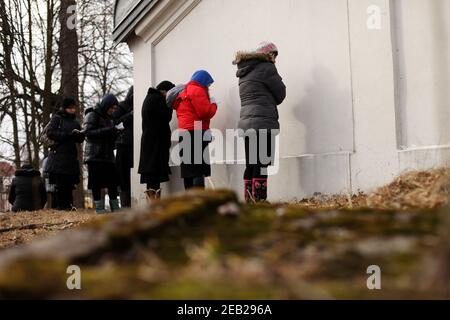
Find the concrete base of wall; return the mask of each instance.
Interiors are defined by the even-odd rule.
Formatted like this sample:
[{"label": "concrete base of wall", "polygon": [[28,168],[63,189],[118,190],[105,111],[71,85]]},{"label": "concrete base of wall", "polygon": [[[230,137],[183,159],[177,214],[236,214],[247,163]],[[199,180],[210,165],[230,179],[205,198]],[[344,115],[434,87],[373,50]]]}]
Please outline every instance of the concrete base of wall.
[{"label": "concrete base of wall", "polygon": [[450,146],[436,146],[420,148],[413,148],[399,151],[399,158],[400,168],[401,172],[412,170],[427,170],[440,167],[450,166]]},{"label": "concrete base of wall", "polygon": [[[269,200],[287,202],[308,198],[318,195],[353,194],[359,190],[353,190],[352,182],[351,153],[344,152],[318,155],[309,155],[285,158],[280,159],[279,170],[277,174],[270,176],[269,181]],[[440,167],[450,166],[450,146],[441,146],[403,150],[398,152],[400,173],[409,170],[427,170]],[[245,168],[245,164],[241,162],[212,165],[212,176],[207,179],[207,188],[218,189],[223,188],[235,190],[242,200],[244,196],[242,179]],[[163,197],[185,191],[184,189],[179,167],[172,167],[172,174],[170,182],[163,184]],[[144,186],[139,186],[133,193],[134,205],[139,206],[145,205]],[[360,190],[367,192],[371,190]]]},{"label": "concrete base of wall", "polygon": [[[321,194],[344,194],[351,193],[350,153],[337,153],[336,154],[310,155],[296,157],[284,158],[280,160],[279,170],[277,174],[270,176],[269,181],[269,200],[274,201],[290,201],[299,200]],[[241,163],[223,164],[216,164],[212,165],[212,176],[207,179],[207,187],[216,189],[225,188],[235,190],[242,199],[244,198],[243,183],[243,175],[245,168],[245,164]],[[172,194],[184,191],[182,179],[180,177],[180,171],[179,167],[173,167],[172,172],[171,181],[163,185],[163,197]],[[143,185],[139,190],[135,190],[134,194],[135,204],[145,204],[144,189]]]}]

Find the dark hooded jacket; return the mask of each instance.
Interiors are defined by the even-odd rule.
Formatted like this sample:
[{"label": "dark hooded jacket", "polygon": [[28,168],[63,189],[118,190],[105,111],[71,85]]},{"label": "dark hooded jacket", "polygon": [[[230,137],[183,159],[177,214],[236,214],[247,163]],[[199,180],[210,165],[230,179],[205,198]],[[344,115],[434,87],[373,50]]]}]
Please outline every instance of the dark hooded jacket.
[{"label": "dark hooded jacket", "polygon": [[123,123],[125,129],[119,136],[117,140],[117,147],[122,147],[120,146],[132,148],[133,146],[133,98],[134,96],[133,91],[133,87],[131,87],[124,101],[120,103],[117,111],[114,115],[115,123],[118,124]]},{"label": "dark hooded jacket", "polygon": [[43,180],[39,171],[35,170],[32,166],[23,166],[21,169],[17,170],[11,185],[9,195],[9,202],[13,205],[12,209],[14,212],[25,211],[36,211],[41,210],[44,208],[47,201],[47,195],[44,181]]},{"label": "dark hooded jacket", "polygon": [[169,163],[169,159],[171,143],[171,133],[170,124],[173,114],[173,110],[167,106],[165,97],[156,89],[150,88],[142,107],[142,132],[139,174],[144,175],[151,175],[155,178],[159,178],[161,182],[168,181],[170,172]]},{"label": "dark hooded jacket", "polygon": [[115,127],[113,118],[107,115],[107,110],[115,104],[118,105],[117,99],[111,101],[111,98],[107,99],[106,98],[94,108],[87,109],[83,127],[86,138],[84,157],[85,163],[115,163],[115,158],[114,153],[118,132]]},{"label": "dark hooded jacket", "polygon": [[271,130],[280,128],[278,111],[277,106],[283,102],[286,96],[286,87],[276,68],[275,64],[271,62],[269,56],[265,54],[239,52],[236,56],[234,63],[238,66],[237,76],[239,79],[239,84],[241,103],[241,111],[239,124],[239,128],[244,130],[255,129],[255,130],[266,129]]},{"label": "dark hooded jacket", "polygon": [[81,127],[75,115],[69,114],[62,110],[59,110],[53,117],[50,122],[47,131],[47,136],[57,143],[51,148],[46,167],[45,173],[65,175],[70,175],[79,177],[80,174],[77,145],[83,143],[84,139],[84,134],[74,134],[73,131],[77,130],[81,131]]}]

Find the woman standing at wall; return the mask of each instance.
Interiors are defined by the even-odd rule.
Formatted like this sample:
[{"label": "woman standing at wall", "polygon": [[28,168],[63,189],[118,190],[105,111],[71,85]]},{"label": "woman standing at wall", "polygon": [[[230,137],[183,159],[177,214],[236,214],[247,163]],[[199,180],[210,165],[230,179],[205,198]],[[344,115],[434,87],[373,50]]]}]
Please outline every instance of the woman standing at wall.
[{"label": "woman standing at wall", "polygon": [[131,86],[124,101],[119,104],[118,109],[114,115],[116,125],[123,123],[124,129],[118,137],[116,144],[117,148],[116,161],[116,165],[119,176],[120,184],[120,191],[121,207],[131,207],[131,168],[133,168],[133,130],[133,110],[134,90]]},{"label": "woman standing at wall", "polygon": [[210,86],[215,82],[212,77],[207,71],[202,70],[195,72],[185,89],[180,94],[174,105],[179,123],[179,129],[182,131],[180,139],[182,151],[181,156],[181,175],[184,180],[185,189],[198,188],[205,188],[205,177],[211,176],[211,169],[208,154],[208,146],[210,142],[209,136],[210,122],[217,112],[217,105],[214,99],[210,98],[209,91]]},{"label": "woman standing at wall", "polygon": [[114,150],[117,136],[124,128],[123,124],[114,126],[113,115],[117,110],[119,103],[117,99],[114,95],[110,94],[103,98],[102,102],[95,107],[87,110],[84,125],[84,130],[87,141],[85,148],[85,163],[87,164],[89,177],[88,182],[88,188],[92,190],[97,214],[102,214],[106,212],[104,200],[102,200],[102,189],[107,188],[110,201],[111,212],[120,210],[118,195],[118,175],[116,171]]},{"label": "woman standing at wall", "polygon": [[241,111],[239,125],[239,129],[244,130],[245,134],[246,168],[244,176],[245,196],[246,201],[266,201],[268,184],[267,167],[273,163],[275,152],[275,138],[280,128],[278,111],[277,106],[283,102],[286,96],[286,88],[275,66],[278,50],[274,43],[262,42],[254,52],[238,52],[233,63],[238,66],[237,76],[239,80],[239,86],[241,102]]},{"label": "woman standing at wall", "polygon": [[161,183],[169,181],[170,169],[169,164],[171,141],[171,135],[170,122],[174,111],[168,107],[166,103],[166,93],[176,86],[168,81],[164,81],[155,88],[150,88],[148,92],[142,108],[142,133],[139,172],[141,176],[141,183],[147,186],[146,196],[149,201],[159,198],[161,195]]},{"label": "woman standing at wall", "polygon": [[73,207],[73,191],[76,185],[80,183],[80,167],[78,159],[78,152],[77,145],[83,143],[85,138],[81,130],[80,124],[76,118],[76,103],[74,99],[68,98],[63,101],[61,108],[52,118],[46,130],[47,137],[55,142],[51,148],[46,167],[46,171],[49,175],[50,184],[56,185],[56,202],[59,210],[71,210]]}]

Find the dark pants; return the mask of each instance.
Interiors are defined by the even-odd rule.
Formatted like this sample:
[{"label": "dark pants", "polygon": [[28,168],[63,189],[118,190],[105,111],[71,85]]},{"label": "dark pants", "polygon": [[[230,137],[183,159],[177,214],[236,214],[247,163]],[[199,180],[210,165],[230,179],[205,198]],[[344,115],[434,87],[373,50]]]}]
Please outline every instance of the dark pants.
[{"label": "dark pants", "polygon": [[[108,195],[111,201],[112,200],[117,200],[118,196],[118,191],[117,186],[114,185],[107,188],[108,190]],[[92,190],[94,201],[101,201],[102,199],[102,188],[97,186],[93,186]]]},{"label": "dark pants", "polygon": [[[209,145],[211,141],[210,131],[185,131],[180,138],[180,145],[182,148],[180,155],[182,159],[181,168],[181,175],[184,180],[184,185],[186,190],[194,188],[205,188],[205,178],[211,176],[211,169],[209,153]],[[184,151],[189,152],[185,155]],[[183,138],[189,139],[187,141]]]},{"label": "dark pants", "polygon": [[192,189],[195,188],[200,188],[204,189],[205,187],[205,177],[196,177],[194,178],[185,178],[184,181],[184,185],[186,190]]},{"label": "dark pants", "polygon": [[264,134],[257,132],[255,136],[246,136],[245,139],[246,168],[244,175],[244,180],[262,179],[266,179],[268,178],[266,170],[273,163],[275,154],[275,139],[276,135],[268,131],[268,133]]},{"label": "dark pants", "polygon": [[49,181],[50,183],[55,185],[56,191],[52,195],[52,208],[60,210],[71,210],[73,207],[73,190],[75,189],[75,185],[79,183],[79,176],[77,175],[53,174],[51,174]]},{"label": "dark pants", "polygon": [[263,201],[267,200],[268,177],[267,172],[268,167],[273,164],[275,153],[275,142],[276,134],[269,131],[267,132],[257,132],[253,135],[245,136],[246,169],[244,174],[245,194],[246,201],[249,201],[251,197],[256,201]]},{"label": "dark pants", "polygon": [[107,188],[109,197],[112,200],[117,200],[118,196],[118,185],[119,185],[117,169],[115,164],[107,162],[103,163],[97,162],[88,163],[88,171],[89,175],[88,182],[88,188],[92,190],[94,201],[102,201],[102,189]]},{"label": "dark pants", "polygon": [[57,188],[56,197],[57,201],[57,208],[60,210],[71,210],[73,206],[73,186],[71,185],[58,185]]},{"label": "dark pants", "polygon": [[117,171],[119,175],[120,185],[120,191],[121,191],[120,195],[122,207],[131,207],[131,169],[133,165],[133,148],[126,146],[118,146],[117,152],[116,163]]},{"label": "dark pants", "polygon": [[147,181],[147,189],[149,190],[151,189],[157,191],[161,189],[161,184],[160,179],[154,179],[148,178]]}]

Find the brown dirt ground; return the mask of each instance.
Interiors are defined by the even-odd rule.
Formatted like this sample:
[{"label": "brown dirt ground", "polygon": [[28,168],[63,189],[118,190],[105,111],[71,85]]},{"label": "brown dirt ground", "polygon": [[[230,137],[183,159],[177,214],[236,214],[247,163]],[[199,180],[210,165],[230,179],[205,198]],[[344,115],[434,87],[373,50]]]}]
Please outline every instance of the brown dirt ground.
[{"label": "brown dirt ground", "polygon": [[64,230],[74,228],[97,218],[93,211],[60,212],[52,210],[45,210],[47,211],[15,213],[0,213],[0,249],[2,249],[25,243],[39,238],[46,237]]}]

